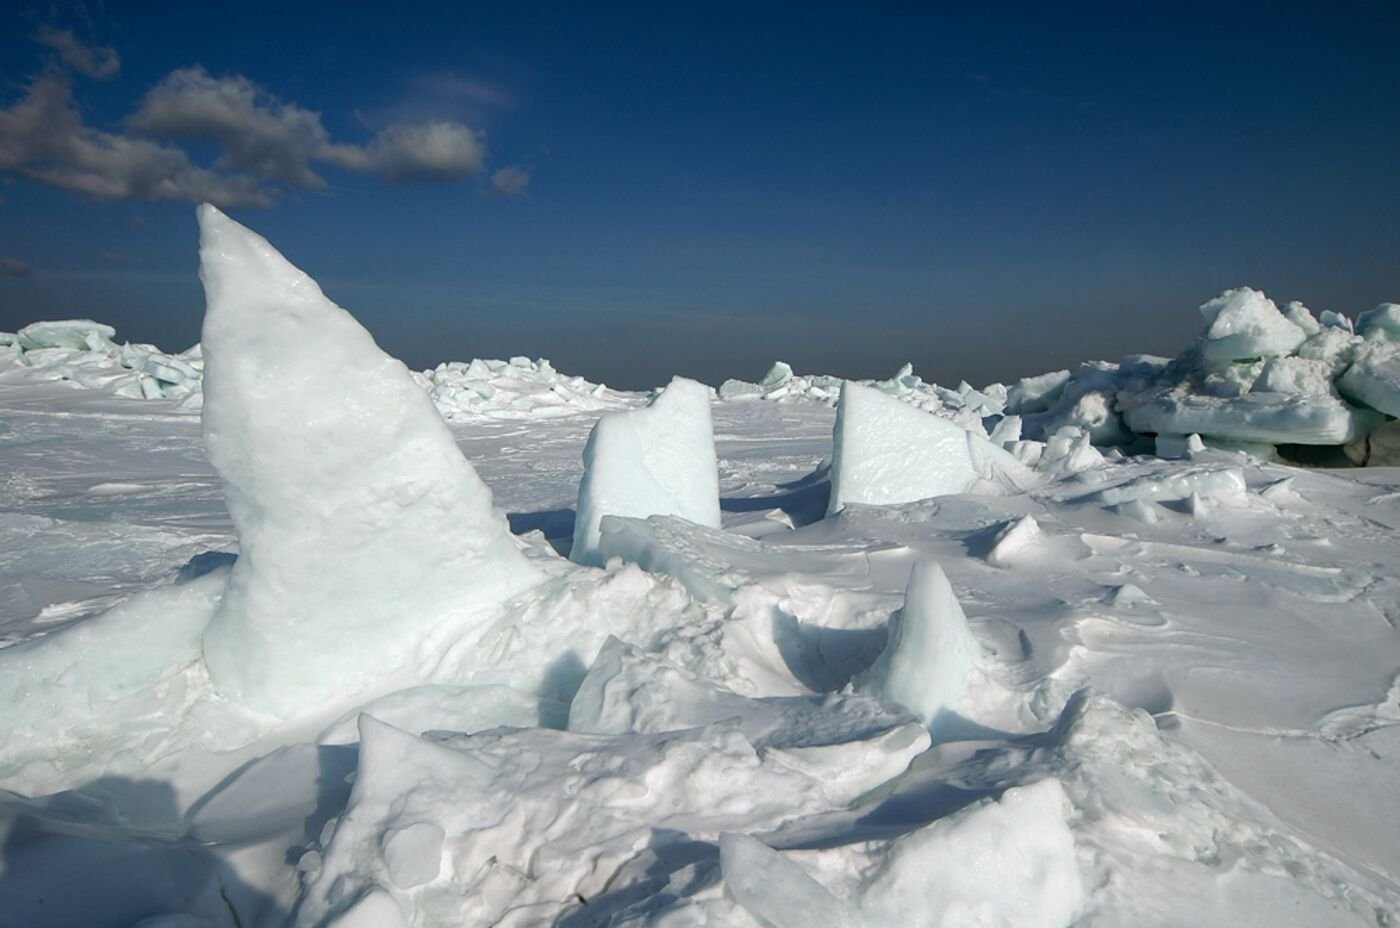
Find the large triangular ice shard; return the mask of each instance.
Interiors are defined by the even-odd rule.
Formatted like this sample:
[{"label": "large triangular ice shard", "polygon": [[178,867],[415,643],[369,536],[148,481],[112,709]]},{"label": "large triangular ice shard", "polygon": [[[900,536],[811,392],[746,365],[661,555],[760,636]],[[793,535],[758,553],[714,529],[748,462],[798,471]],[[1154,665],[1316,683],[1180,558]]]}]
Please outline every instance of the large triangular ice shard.
[{"label": "large triangular ice shard", "polygon": [[710,406],[712,392],[703,384],[677,376],[647,408],[605,415],[595,424],[584,451],[585,470],[580,486],[571,559],[578,563],[600,567],[605,559],[599,547],[601,521],[606,515],[645,518],[656,515],[677,516],[710,528],[721,527],[717,466]]},{"label": "large triangular ice shard", "polygon": [[202,340],[205,362],[203,428],[208,457],[222,479],[241,550],[225,596],[205,638],[204,653],[211,677],[222,694],[265,712],[292,717],[325,702],[368,690],[379,677],[403,669],[424,632],[443,623],[469,623],[540,578],[512,540],[488,490],[462,455],[436,409],[402,363],[383,352],[360,324],[262,238],[208,205],[199,207],[201,270],[207,301]]}]

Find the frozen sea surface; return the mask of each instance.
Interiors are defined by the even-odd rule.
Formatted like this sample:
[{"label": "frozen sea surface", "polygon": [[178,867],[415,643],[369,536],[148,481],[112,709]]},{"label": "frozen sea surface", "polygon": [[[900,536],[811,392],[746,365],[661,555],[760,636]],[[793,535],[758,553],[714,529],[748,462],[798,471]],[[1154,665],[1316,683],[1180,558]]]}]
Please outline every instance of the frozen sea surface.
[{"label": "frozen sea surface", "polygon": [[[1400,891],[1400,470],[1299,470],[1219,451],[1178,462],[1132,457],[1014,496],[951,496],[897,507],[852,507],[825,519],[833,411],[823,406],[715,402],[713,409],[725,534],[658,527],[651,538],[681,588],[722,591],[696,627],[702,640],[629,666],[632,734],[566,735],[567,704],[554,713],[533,694],[471,686],[437,695],[460,734],[416,742],[435,752],[409,777],[390,769],[351,796],[357,735],[318,745],[316,730],[255,731],[244,747],[173,740],[119,752],[98,732],[49,760],[0,768],[6,826],[0,860],[0,926],[68,925],[199,924],[320,924],[389,902],[408,924],[775,924],[753,887],[721,871],[720,834],[750,834],[774,852],[785,893],[816,893],[833,920],[887,920],[915,905],[936,913],[948,891],[892,883],[910,854],[935,860],[982,841],[1055,860],[1055,821],[1069,830],[1082,897],[1009,870],[999,886],[965,890],[975,914],[980,895],[1072,907],[1074,924],[1391,925]],[[10,649],[87,621],[135,592],[225,564],[237,547],[216,477],[203,456],[198,416],[161,401],[132,402],[54,383],[0,386],[0,638]],[[844,687],[876,660],[916,562],[942,566],[982,647],[997,698],[970,704],[961,733],[926,750],[876,737],[900,726]],[[590,415],[556,419],[452,423],[453,436],[547,571],[576,572],[553,550],[567,548]],[[1159,487],[1203,469],[1237,471],[1243,495],[1162,500]],[[462,779],[451,754],[541,758],[537,772]],[[1049,778],[1062,783],[1063,809],[1026,811],[1027,834],[1009,825],[1025,802],[994,799]],[[749,784],[740,805],[691,767],[684,741]],[[610,766],[620,794],[578,786],[570,757]],[[523,810],[490,830],[460,810],[481,802]],[[1006,527],[1030,515],[1039,531],[989,559]],[[535,848],[509,879],[497,872],[514,844]],[[657,625],[684,621],[674,598],[657,605]],[[713,727],[731,716],[758,754]],[[996,919],[943,924],[1028,924],[1009,907]],[[410,730],[418,708],[378,716]],[[588,670],[595,654],[550,655]],[[660,749],[654,739],[673,729],[676,747]]]}]

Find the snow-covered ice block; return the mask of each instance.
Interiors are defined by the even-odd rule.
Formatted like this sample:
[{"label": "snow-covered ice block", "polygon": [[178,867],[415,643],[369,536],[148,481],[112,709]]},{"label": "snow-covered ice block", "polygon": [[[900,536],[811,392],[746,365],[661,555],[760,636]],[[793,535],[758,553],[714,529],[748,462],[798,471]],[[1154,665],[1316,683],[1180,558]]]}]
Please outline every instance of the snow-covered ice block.
[{"label": "snow-covered ice block", "polygon": [[896,840],[861,894],[860,912],[866,925],[899,925],[908,928],[1012,928],[1068,928],[1082,912],[1086,896],[1075,853],[1074,836],[1065,822],[1069,801],[1058,779],[1045,779],[1030,785],[1007,790],[998,801],[973,807]]},{"label": "snow-covered ice block", "polygon": [[114,327],[86,319],[35,322],[22,328],[16,334],[16,342],[27,351],[36,349],[59,348],[81,351],[98,351],[110,344],[110,340],[115,334]]},{"label": "snow-covered ice block", "polygon": [[720,527],[718,476],[711,418],[709,387],[678,376],[647,408],[605,415],[595,424],[584,451],[584,474],[580,485],[571,560],[599,567],[604,561],[599,549],[600,523],[605,516],[646,518],[655,515],[677,516],[710,528]]},{"label": "snow-covered ice block", "polygon": [[1332,392],[1331,384],[1334,373],[1330,364],[1323,360],[1291,356],[1272,358],[1266,363],[1250,389],[1254,393],[1268,393],[1325,395]]},{"label": "snow-covered ice block", "polygon": [[1368,343],[1358,351],[1356,359],[1337,381],[1337,389],[1349,399],[1391,416],[1400,417],[1400,345],[1388,342]]},{"label": "snow-covered ice block", "polygon": [[886,647],[872,667],[855,680],[857,687],[913,712],[933,729],[936,737],[941,715],[952,709],[965,692],[971,672],[980,660],[981,650],[968,625],[967,619],[942,568],[932,562],[919,562],[914,568],[906,590],[904,606],[890,620]]},{"label": "snow-covered ice block", "polygon": [[1356,324],[1356,334],[1371,340],[1400,341],[1400,304],[1386,302],[1360,314]]},{"label": "snow-covered ice block", "polygon": [[888,505],[969,492],[984,482],[1025,489],[1032,481],[1027,470],[1013,456],[984,437],[971,432],[956,423],[917,409],[874,388],[848,381],[843,389],[835,423],[831,497],[828,512],[835,513],[849,503]]},{"label": "snow-covered ice block", "polygon": [[403,668],[428,628],[483,622],[501,602],[541,579],[512,540],[488,490],[462,455],[445,423],[403,365],[380,350],[368,332],[262,238],[206,204],[200,207],[201,271],[207,298],[202,344],[205,357],[203,428],[208,457],[221,477],[242,552],[203,646],[211,678],[224,696],[276,715],[292,716],[370,689],[381,676]]},{"label": "snow-covered ice block", "polygon": [[1262,293],[1247,287],[1227,291],[1202,305],[1200,310],[1208,325],[1202,346],[1202,357],[1207,362],[1218,363],[1251,358],[1269,357],[1291,354],[1306,339],[1307,333],[1279,312],[1275,304]]}]

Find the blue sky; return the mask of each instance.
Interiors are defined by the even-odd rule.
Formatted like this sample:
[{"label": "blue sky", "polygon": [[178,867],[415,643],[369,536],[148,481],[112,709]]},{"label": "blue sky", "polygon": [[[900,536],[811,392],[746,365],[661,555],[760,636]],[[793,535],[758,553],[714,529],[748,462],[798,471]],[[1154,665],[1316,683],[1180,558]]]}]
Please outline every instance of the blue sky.
[{"label": "blue sky", "polygon": [[1276,298],[1352,314],[1400,295],[1400,4],[1168,4],[778,5],[401,4],[368,6],[254,3],[34,7],[0,14],[0,329],[47,317],[88,316],[117,324],[119,336],[179,349],[197,338],[201,310],[193,202],[208,195],[267,237],[409,364],[524,353],[620,387],[652,386],[679,372],[715,383],[730,375],[755,379],[777,357],[811,372],[884,377],[906,359],[929,380],[986,382],[1133,351],[1174,354],[1200,327],[1194,307],[1226,287],[1249,284]]}]

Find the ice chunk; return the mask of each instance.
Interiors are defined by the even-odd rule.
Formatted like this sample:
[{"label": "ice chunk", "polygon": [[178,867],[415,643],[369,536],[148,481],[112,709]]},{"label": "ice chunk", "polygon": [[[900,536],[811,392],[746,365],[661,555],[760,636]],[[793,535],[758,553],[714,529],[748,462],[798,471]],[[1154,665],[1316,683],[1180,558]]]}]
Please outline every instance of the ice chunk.
[{"label": "ice chunk", "polygon": [[770,389],[789,382],[793,379],[794,373],[790,365],[778,360],[760,381],[759,385],[765,388]]},{"label": "ice chunk", "polygon": [[1010,567],[1018,557],[1037,544],[1041,536],[1040,526],[1032,516],[1026,515],[1019,519],[1010,521],[1003,525],[996,535],[993,544],[986,556],[987,563],[997,567]]},{"label": "ice chunk", "polygon": [[1226,291],[1200,307],[1208,326],[1201,354],[1205,361],[1216,363],[1252,358],[1277,356],[1291,354],[1306,339],[1307,333],[1280,313],[1275,304],[1262,293],[1247,287]]},{"label": "ice chunk", "polygon": [[1072,377],[1069,370],[1061,370],[1022,379],[1008,389],[1005,409],[1008,414],[1017,414],[1021,415],[1048,410],[1057,400]]},{"label": "ice chunk", "polygon": [[1358,353],[1356,359],[1337,381],[1337,389],[1348,398],[1391,416],[1400,417],[1400,346],[1387,342],[1366,344]]},{"label": "ice chunk", "polygon": [[1026,487],[1031,479],[1019,461],[991,441],[943,418],[922,411],[870,387],[848,382],[843,389],[835,426],[831,497],[828,511],[833,514],[849,503],[880,505],[904,503],[932,497],[969,492],[984,480]]},{"label": "ice chunk", "polygon": [[993,428],[989,436],[990,441],[1005,448],[1012,443],[1019,442],[1022,437],[1022,418],[1018,415],[1008,415],[1001,418]]},{"label": "ice chunk", "polygon": [[1253,393],[1231,398],[1205,395],[1177,388],[1164,388],[1133,396],[1125,405],[1124,418],[1130,428],[1139,433],[1212,436],[1247,442],[1340,445],[1368,432],[1383,420],[1376,413],[1351,406],[1334,395],[1312,394]]},{"label": "ice chunk", "polygon": [[110,326],[86,319],[35,322],[22,328],[16,334],[18,344],[27,351],[48,348],[61,348],[80,351],[99,350],[115,335],[115,329]]},{"label": "ice chunk", "polygon": [[380,350],[366,330],[261,238],[207,205],[200,207],[202,277],[208,299],[202,341],[206,365],[203,424],[208,457],[222,479],[242,553],[203,646],[211,678],[224,696],[276,715],[293,716],[329,699],[366,691],[382,675],[403,667],[424,631],[443,623],[481,622],[504,599],[536,583],[540,577],[514,544],[487,488],[461,454],[445,424],[403,365]]},{"label": "ice chunk", "polygon": [[1082,429],[1072,426],[1064,426],[1049,437],[1035,466],[1038,472],[1054,478],[1062,478],[1098,467],[1105,462],[1101,452],[1092,445],[1090,435]]},{"label": "ice chunk", "polygon": [[1269,392],[1294,395],[1301,394],[1326,395],[1333,391],[1331,385],[1333,374],[1331,367],[1326,361],[1308,359],[1301,357],[1274,357],[1266,363],[1252,387],[1250,393]]},{"label": "ice chunk", "polygon": [[648,408],[605,415],[595,424],[584,451],[584,474],[580,485],[571,560],[581,564],[601,565],[603,559],[598,549],[601,521],[606,515],[643,518],[655,515],[678,516],[711,529],[720,527],[718,475],[711,419],[709,387],[678,376]]},{"label": "ice chunk", "polygon": [[818,883],[797,864],[753,838],[745,835],[727,833],[720,836],[720,866],[726,889],[742,907],[766,928],[854,928],[859,924],[847,905]]},{"label": "ice chunk", "polygon": [[103,614],[58,629],[36,640],[0,649],[0,701],[7,707],[0,715],[0,741],[8,761],[24,755],[29,741],[48,746],[67,737],[79,738],[92,720],[122,699],[172,677],[199,661],[202,637],[228,580],[228,568],[220,568],[190,581],[139,592]]},{"label": "ice chunk", "polygon": [[1400,304],[1386,302],[1381,304],[1370,310],[1361,313],[1357,320],[1356,333],[1370,340],[1400,341]]},{"label": "ice chunk", "polygon": [[1007,790],[997,802],[975,807],[897,840],[879,870],[872,875],[861,897],[861,912],[867,925],[899,925],[908,928],[975,928],[981,926],[1015,926],[1019,928],[1068,928],[1087,901],[1075,854],[1074,838],[1064,819],[1069,802],[1059,780],[1045,779],[1031,785]]},{"label": "ice chunk", "polygon": [[1283,315],[1291,322],[1299,327],[1306,335],[1311,336],[1316,334],[1321,330],[1321,326],[1310,310],[1302,303],[1298,301],[1290,301],[1283,310]]},{"label": "ice chunk", "polygon": [[941,716],[957,702],[965,690],[971,669],[979,662],[981,652],[944,571],[934,562],[916,563],[906,591],[904,606],[890,621],[886,647],[873,666],[856,680],[858,686],[917,714],[937,735]]}]

